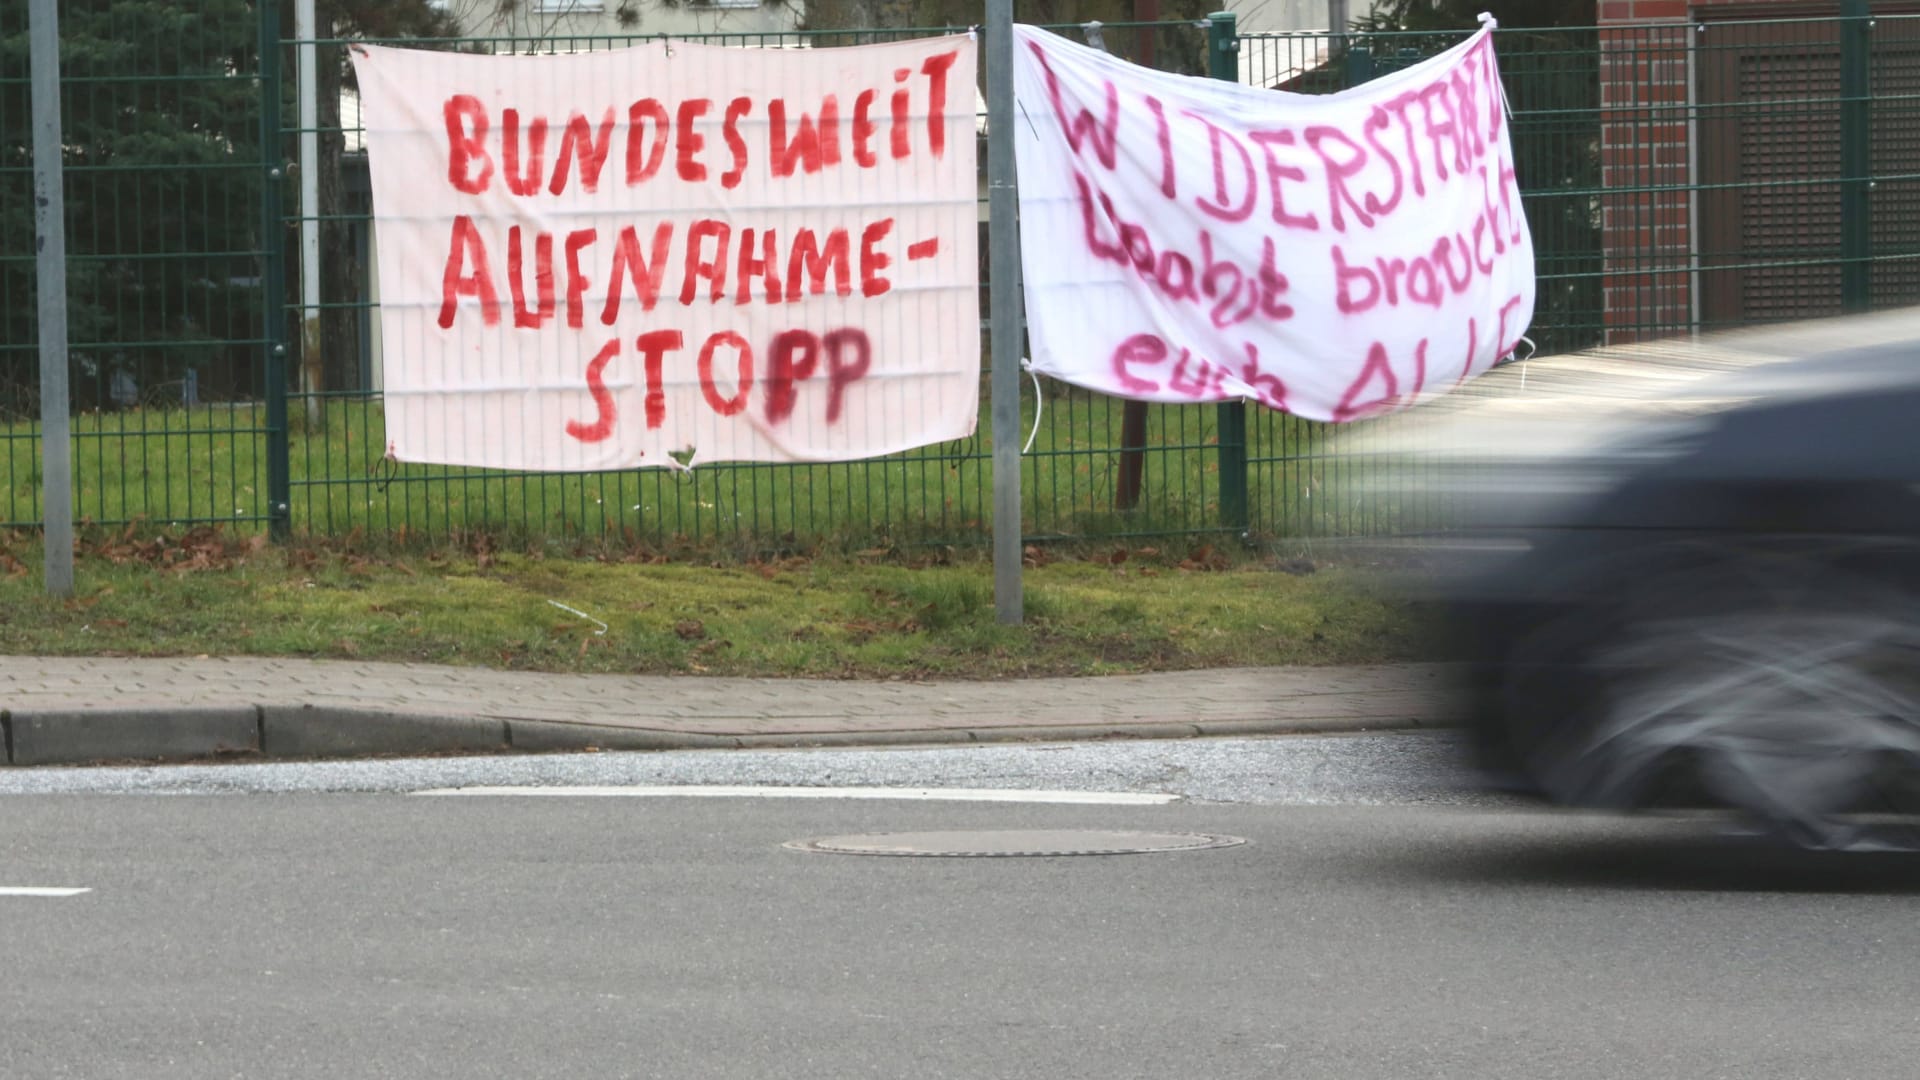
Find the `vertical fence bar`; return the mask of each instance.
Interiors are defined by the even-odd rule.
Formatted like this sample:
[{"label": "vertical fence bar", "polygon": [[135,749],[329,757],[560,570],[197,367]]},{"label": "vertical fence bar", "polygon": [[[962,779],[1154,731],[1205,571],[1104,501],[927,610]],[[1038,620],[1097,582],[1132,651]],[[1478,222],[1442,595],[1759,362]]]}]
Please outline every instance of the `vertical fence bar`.
[{"label": "vertical fence bar", "polygon": [[37,301],[42,441],[42,513],[44,545],[44,586],[49,595],[66,596],[73,592],[72,451],[69,418],[66,233],[58,26],[55,0],[32,0],[29,17],[33,159],[37,272]]},{"label": "vertical fence bar", "polygon": [[1016,624],[1023,622],[1021,467],[1019,433],[1020,375],[1024,314],[1021,291],[1014,129],[1012,0],[988,0],[986,34],[987,58],[991,360],[990,404],[993,447],[992,481],[994,496],[993,537],[996,610],[999,623]]},{"label": "vertical fence bar", "polygon": [[270,536],[277,541],[286,540],[290,530],[290,480],[285,363],[285,242],[281,188],[285,169],[279,149],[281,91],[278,4],[260,3],[258,77],[261,89],[260,146],[261,166],[262,292],[262,340],[266,406],[267,476]]},{"label": "vertical fence bar", "polygon": [[[1248,524],[1248,467],[1246,403],[1240,400],[1221,402],[1217,407],[1217,442],[1220,521],[1222,525],[1244,532]],[[1217,12],[1209,15],[1208,32],[1209,74],[1216,79],[1238,82],[1238,39],[1235,13]]]},{"label": "vertical fence bar", "polygon": [[1841,288],[1843,309],[1858,312],[1870,307],[1872,237],[1870,207],[1871,144],[1870,139],[1870,65],[1872,22],[1868,0],[1842,0],[1840,25],[1841,97]]}]

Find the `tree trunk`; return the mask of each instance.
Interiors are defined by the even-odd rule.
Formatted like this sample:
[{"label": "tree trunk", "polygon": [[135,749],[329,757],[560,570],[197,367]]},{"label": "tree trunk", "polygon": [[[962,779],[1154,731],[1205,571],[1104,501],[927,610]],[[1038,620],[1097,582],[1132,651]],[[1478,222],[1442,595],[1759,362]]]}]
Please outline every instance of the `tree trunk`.
[{"label": "tree trunk", "polygon": [[360,373],[359,312],[354,305],[362,275],[349,221],[344,220],[347,204],[343,172],[344,136],[339,132],[342,71],[335,47],[321,45],[319,68],[319,185],[321,300],[319,347],[320,380],[315,389],[338,391],[362,389]]}]

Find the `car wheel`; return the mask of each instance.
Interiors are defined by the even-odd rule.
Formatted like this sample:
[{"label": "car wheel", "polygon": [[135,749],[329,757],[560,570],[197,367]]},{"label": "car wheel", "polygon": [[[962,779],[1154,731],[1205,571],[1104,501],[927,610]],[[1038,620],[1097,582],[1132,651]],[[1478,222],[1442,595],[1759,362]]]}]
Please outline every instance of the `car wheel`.
[{"label": "car wheel", "polygon": [[1735,809],[1764,831],[1801,847],[1831,850],[1920,850],[1914,794],[1920,774],[1920,598],[1914,586],[1920,553],[1903,544],[1793,539],[1685,542],[1643,549],[1589,576],[1575,599],[1523,637],[1509,656],[1503,710],[1523,767],[1552,799],[1572,805],[1622,808],[1694,803]]}]

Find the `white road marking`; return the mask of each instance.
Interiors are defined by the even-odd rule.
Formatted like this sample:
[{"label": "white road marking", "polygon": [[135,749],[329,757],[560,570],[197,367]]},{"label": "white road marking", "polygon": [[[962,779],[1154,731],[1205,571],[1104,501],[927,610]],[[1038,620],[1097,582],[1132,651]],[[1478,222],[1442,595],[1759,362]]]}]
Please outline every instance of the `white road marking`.
[{"label": "white road marking", "polygon": [[10,896],[56,898],[69,897],[90,892],[91,888],[4,886],[0,886],[0,897]]},{"label": "white road marking", "polygon": [[712,785],[642,786],[486,786],[421,790],[413,794],[436,796],[652,797],[712,797],[953,801],[1108,805],[1164,805],[1182,800],[1180,795],[1158,793],[941,788],[748,786]]}]

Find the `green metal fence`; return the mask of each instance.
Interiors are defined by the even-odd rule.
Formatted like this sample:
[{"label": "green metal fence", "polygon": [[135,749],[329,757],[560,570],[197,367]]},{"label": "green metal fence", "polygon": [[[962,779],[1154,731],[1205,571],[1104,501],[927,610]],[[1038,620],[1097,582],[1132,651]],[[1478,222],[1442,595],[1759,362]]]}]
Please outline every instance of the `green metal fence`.
[{"label": "green metal fence", "polygon": [[[297,135],[290,98],[303,50],[239,0],[212,0],[198,36],[66,13],[70,226],[74,259],[77,513],[98,523],[227,521],[258,529],[278,517],[297,535],[391,535],[442,542],[469,532],[769,548],[823,541],[985,543],[991,534],[988,426],[972,439],[875,460],[829,465],[710,465],[686,475],[659,470],[560,475],[396,465],[384,461],[371,222],[351,91],[334,95],[318,126],[328,181],[319,215],[326,271],[317,308],[300,303],[293,243],[300,218],[291,182],[259,154],[261,124],[278,133],[270,161],[292,161]],[[1880,16],[1497,32],[1520,180],[1537,251],[1540,290],[1532,338],[1547,355],[1656,334],[1920,299],[1920,18]],[[1417,472],[1369,453],[1369,425],[1321,425],[1250,406],[1137,406],[1056,384],[1028,385],[1021,406],[1034,443],[1023,459],[1024,531],[1033,538],[1114,535],[1305,537],[1401,534],[1444,526],[1448,509]],[[1096,33],[1108,51],[1156,66],[1310,94],[1350,87],[1443,50],[1465,34],[1240,35],[1218,21],[1103,26]],[[0,428],[8,487],[0,525],[33,524],[38,514],[28,161],[13,143],[0,143]],[[26,69],[23,15],[0,11],[0,120],[24,131]],[[419,47],[558,52],[616,48],[644,37],[602,36],[405,41]],[[928,29],[775,35],[710,34],[700,40],[743,47],[821,47],[943,32]],[[339,85],[347,41],[312,42],[325,86]],[[161,19],[174,5],[119,6]],[[305,315],[318,315],[317,337],[298,333]]]},{"label": "green metal fence", "polygon": [[[245,0],[199,0],[194,4],[62,4],[62,57],[75,517],[93,521],[227,522],[257,528],[268,516],[264,458],[267,390],[261,269],[264,256],[258,20]],[[0,527],[37,524],[41,506],[35,263],[26,4],[0,4],[0,479]]]}]

